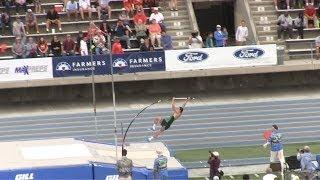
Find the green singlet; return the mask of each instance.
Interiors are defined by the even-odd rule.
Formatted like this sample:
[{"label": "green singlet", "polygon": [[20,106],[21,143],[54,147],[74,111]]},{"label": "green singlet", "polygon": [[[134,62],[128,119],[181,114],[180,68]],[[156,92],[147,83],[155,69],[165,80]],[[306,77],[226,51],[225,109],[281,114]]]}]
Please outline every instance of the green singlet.
[{"label": "green singlet", "polygon": [[168,118],[164,118],[161,123],[161,126],[166,128],[165,129],[165,130],[169,129],[172,124],[174,121],[175,120],[173,115],[172,115]]}]

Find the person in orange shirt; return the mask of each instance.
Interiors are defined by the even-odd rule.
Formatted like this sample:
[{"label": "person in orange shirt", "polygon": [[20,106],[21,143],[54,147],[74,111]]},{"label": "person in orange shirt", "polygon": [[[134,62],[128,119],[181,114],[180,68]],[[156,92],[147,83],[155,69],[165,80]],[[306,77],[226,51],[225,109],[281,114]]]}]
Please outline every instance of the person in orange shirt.
[{"label": "person in orange shirt", "polygon": [[160,47],[161,41],[160,42],[161,36],[161,28],[159,24],[158,23],[157,24],[155,19],[153,19],[152,18],[151,23],[148,27],[150,40],[151,40],[151,43],[154,47],[155,45],[155,41],[157,38],[157,46]]},{"label": "person in orange shirt", "polygon": [[123,54],[124,53],[123,50],[122,46],[120,42],[120,39],[118,37],[114,37],[114,42],[112,46],[112,54]]},{"label": "person in orange shirt", "polygon": [[143,24],[146,24],[147,20],[147,18],[143,11],[139,9],[135,15],[134,14],[133,20],[135,25],[138,24],[139,20],[141,20]]},{"label": "person in orange shirt", "polygon": [[123,0],[123,7],[126,9],[127,13],[132,13],[133,11],[133,6],[134,6],[132,2],[132,0]]},{"label": "person in orange shirt", "polygon": [[132,0],[133,5],[134,3],[134,8],[137,10],[142,10],[143,8],[143,0]]}]

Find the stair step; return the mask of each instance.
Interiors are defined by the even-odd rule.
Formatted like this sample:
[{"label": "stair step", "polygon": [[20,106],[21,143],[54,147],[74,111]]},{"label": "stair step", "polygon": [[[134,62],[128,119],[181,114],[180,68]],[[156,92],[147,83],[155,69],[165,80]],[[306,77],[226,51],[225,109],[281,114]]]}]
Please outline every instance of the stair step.
[{"label": "stair step", "polygon": [[269,10],[267,11],[251,11],[251,13],[253,16],[256,15],[275,15],[276,17],[277,12],[274,10]]},{"label": "stair step", "polygon": [[269,11],[274,11],[276,13],[275,7],[272,5],[266,5],[268,6],[264,5],[250,5],[250,8],[252,12],[261,12],[261,13],[265,12],[269,13]]},{"label": "stair step", "polygon": [[166,11],[162,12],[165,17],[175,17],[184,16],[188,16],[188,14],[187,10],[180,10],[178,11]]},{"label": "stair step", "polygon": [[250,7],[252,5],[272,5],[274,8],[274,4],[273,1],[250,1],[249,3]]}]

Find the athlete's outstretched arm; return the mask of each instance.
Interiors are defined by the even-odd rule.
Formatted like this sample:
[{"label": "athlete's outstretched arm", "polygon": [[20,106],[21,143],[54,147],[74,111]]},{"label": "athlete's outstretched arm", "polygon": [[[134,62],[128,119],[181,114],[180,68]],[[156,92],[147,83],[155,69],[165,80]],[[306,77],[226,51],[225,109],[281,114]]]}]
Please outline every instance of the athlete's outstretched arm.
[{"label": "athlete's outstretched arm", "polygon": [[184,108],[189,100],[192,98],[188,97],[184,103],[183,102],[182,108]]},{"label": "athlete's outstretched arm", "polygon": [[172,99],[172,110],[175,111],[176,111],[175,98],[174,96]]}]

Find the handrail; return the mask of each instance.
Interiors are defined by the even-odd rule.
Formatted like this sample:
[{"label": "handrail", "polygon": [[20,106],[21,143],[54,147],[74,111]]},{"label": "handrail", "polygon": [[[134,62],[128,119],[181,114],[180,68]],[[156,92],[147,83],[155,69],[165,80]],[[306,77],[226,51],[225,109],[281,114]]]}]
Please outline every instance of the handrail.
[{"label": "handrail", "polygon": [[191,23],[192,24],[190,24],[193,31],[195,31],[199,32],[199,29],[196,18],[194,11],[193,5],[192,4],[192,0],[187,0],[187,7],[189,19]]},{"label": "handrail", "polygon": [[252,33],[254,41],[258,46],[260,44],[259,41],[256,28],[254,23],[249,5],[248,0],[242,0],[244,4],[244,6],[246,10],[247,14],[246,13],[248,21],[250,26],[252,30]]}]

